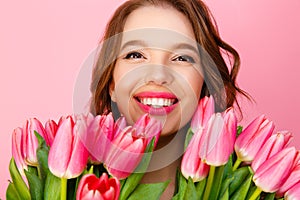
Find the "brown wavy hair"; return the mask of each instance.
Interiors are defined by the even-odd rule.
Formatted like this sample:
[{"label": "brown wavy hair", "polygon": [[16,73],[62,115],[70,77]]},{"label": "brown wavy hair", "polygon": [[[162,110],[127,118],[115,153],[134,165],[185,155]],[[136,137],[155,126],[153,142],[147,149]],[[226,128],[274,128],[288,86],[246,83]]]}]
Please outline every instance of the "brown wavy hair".
[{"label": "brown wavy hair", "polygon": [[[202,89],[200,98],[206,96],[213,95],[215,99],[217,111],[222,111],[227,108],[232,106],[237,100],[237,92],[249,98],[248,94],[246,93],[237,86],[236,80],[240,65],[240,59],[239,55],[235,49],[221,39],[217,27],[216,23],[208,7],[200,0],[128,0],[116,10],[108,23],[103,37],[101,41],[102,44],[92,75],[91,91],[92,95],[90,110],[93,114],[106,114],[111,111],[111,98],[109,92],[110,86],[113,80],[113,72],[121,42],[121,37],[112,37],[122,32],[128,16],[135,10],[141,7],[148,6],[171,6],[187,17],[191,24],[193,29],[196,41],[201,47],[199,49],[205,80]],[[228,56],[231,63],[227,66],[223,56]],[[201,56],[204,52],[210,56]]]}]

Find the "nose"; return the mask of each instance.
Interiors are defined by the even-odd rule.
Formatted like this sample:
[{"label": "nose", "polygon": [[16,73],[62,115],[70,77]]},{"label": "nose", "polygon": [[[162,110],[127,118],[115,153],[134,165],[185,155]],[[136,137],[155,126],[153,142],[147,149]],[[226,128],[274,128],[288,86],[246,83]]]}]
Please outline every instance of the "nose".
[{"label": "nose", "polygon": [[147,67],[147,70],[145,74],[145,81],[146,83],[150,83],[158,85],[167,85],[171,83],[174,79],[173,73],[171,69],[162,65],[155,65],[151,64],[153,65]]}]

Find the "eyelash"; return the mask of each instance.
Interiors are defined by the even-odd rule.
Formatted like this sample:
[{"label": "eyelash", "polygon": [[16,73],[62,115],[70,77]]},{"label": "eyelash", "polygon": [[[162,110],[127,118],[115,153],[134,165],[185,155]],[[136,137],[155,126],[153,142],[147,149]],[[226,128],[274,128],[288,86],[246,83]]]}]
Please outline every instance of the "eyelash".
[{"label": "eyelash", "polygon": [[[177,61],[182,62],[193,63],[191,64],[195,63],[195,61],[193,57],[186,55],[181,55],[179,56],[175,57],[177,58],[172,59],[172,61]],[[146,58],[142,53],[134,51],[135,52],[129,52],[129,53],[125,55],[124,59],[144,59]]]},{"label": "eyelash", "polygon": [[124,58],[125,59],[144,59],[145,57],[141,54],[143,53],[135,52],[131,52],[127,54],[126,55]]},{"label": "eyelash", "polygon": [[178,56],[171,61],[187,62],[190,63],[195,63],[194,57],[193,59],[191,56],[185,55],[180,55],[182,56]]}]

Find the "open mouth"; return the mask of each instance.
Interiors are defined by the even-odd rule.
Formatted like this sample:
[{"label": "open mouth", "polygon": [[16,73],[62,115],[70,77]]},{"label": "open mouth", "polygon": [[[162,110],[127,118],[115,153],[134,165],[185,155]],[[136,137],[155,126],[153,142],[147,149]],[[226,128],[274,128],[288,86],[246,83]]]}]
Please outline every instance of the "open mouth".
[{"label": "open mouth", "polygon": [[149,93],[149,92],[146,94],[139,94],[134,96],[134,98],[140,107],[146,112],[159,115],[167,114],[173,110],[176,106],[179,101],[177,97],[172,94],[168,93]]},{"label": "open mouth", "polygon": [[135,97],[136,100],[144,105],[154,107],[152,108],[157,108],[168,107],[173,105],[177,103],[178,101],[178,99],[176,98],[152,98],[146,97],[148,98],[140,97]]}]

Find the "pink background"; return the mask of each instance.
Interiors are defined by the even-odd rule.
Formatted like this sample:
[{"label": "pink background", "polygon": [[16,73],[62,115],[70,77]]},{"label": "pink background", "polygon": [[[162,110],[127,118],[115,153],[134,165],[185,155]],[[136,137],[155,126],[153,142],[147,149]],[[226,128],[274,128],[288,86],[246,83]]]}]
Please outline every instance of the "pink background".
[{"label": "pink background", "polygon": [[[109,1],[92,0],[84,1],[66,1],[50,0],[40,1],[36,0],[20,1],[13,0],[1,2],[0,11],[0,24],[1,28],[0,47],[0,82],[1,100],[0,109],[1,113],[0,134],[1,169],[0,174],[0,198],[5,199],[5,190],[8,184],[8,165],[11,154],[11,133],[14,128],[20,126],[30,117],[38,117],[43,123],[49,118],[57,120],[61,115],[72,114],[73,89],[82,63],[96,45],[103,31],[105,24],[115,8],[123,1],[119,0]],[[238,50],[242,59],[242,65],[238,81],[240,86],[251,94],[257,103],[252,105],[243,103],[246,111],[242,124],[246,124],[256,115],[264,113],[276,123],[276,130],[288,129],[293,132],[295,137],[293,144],[300,148],[300,133],[298,112],[300,114],[300,93],[299,89],[300,83],[299,73],[300,63],[300,11],[300,0],[294,0],[283,1],[277,0],[222,0],[206,0],[218,23],[222,37]]]}]

